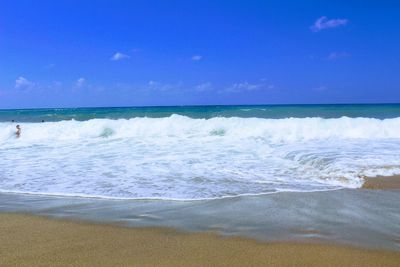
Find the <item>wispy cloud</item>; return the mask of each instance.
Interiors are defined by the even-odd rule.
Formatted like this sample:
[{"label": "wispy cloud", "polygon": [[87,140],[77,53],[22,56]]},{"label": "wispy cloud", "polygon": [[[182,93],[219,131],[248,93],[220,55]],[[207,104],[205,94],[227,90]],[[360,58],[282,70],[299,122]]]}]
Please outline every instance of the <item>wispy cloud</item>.
[{"label": "wispy cloud", "polygon": [[221,92],[236,93],[241,92],[245,92],[269,89],[273,89],[276,87],[275,86],[271,84],[261,83],[254,83],[242,82],[240,83],[235,83],[222,90],[218,91]]},{"label": "wispy cloud", "polygon": [[82,77],[80,78],[76,81],[75,86],[79,88],[83,87],[86,83],[86,82],[85,78]]},{"label": "wispy cloud", "polygon": [[323,17],[318,18],[315,22],[310,28],[313,32],[317,32],[326,29],[334,28],[348,24],[349,20],[347,19],[329,19],[325,16],[321,16]]},{"label": "wispy cloud", "polygon": [[124,59],[128,59],[129,57],[128,55],[118,52],[116,52],[111,58],[112,61],[119,61]]},{"label": "wispy cloud", "polygon": [[342,58],[349,57],[350,55],[350,54],[344,51],[340,52],[331,52],[328,56],[328,60],[336,60]]},{"label": "wispy cloud", "polygon": [[122,91],[132,91],[152,93],[158,92],[159,93],[171,93],[175,92],[186,93],[191,93],[195,92],[197,93],[201,93],[214,90],[214,85],[210,82],[206,82],[197,84],[186,84],[182,81],[170,82],[162,82],[151,80],[143,84],[129,84],[119,83],[115,85],[115,88]]},{"label": "wispy cloud", "polygon": [[27,90],[32,89],[35,85],[35,83],[30,81],[27,79],[21,76],[17,78],[15,82],[15,86],[13,86],[17,89],[23,89]]},{"label": "wispy cloud", "polygon": [[249,91],[259,90],[263,85],[264,84],[253,84],[246,82],[242,82],[244,83],[235,83],[227,89],[232,92]]},{"label": "wispy cloud", "polygon": [[203,57],[200,55],[193,55],[191,58],[192,61],[198,61],[202,60]]}]

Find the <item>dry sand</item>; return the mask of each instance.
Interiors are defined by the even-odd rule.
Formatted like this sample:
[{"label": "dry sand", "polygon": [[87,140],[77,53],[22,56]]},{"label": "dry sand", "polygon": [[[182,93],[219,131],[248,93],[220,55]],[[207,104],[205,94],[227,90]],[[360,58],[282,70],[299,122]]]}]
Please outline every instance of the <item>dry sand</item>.
[{"label": "dry sand", "polygon": [[7,266],[400,266],[400,253],[395,252],[366,250],[343,246],[290,243],[264,243],[242,238],[223,237],[215,234],[207,233],[190,234],[177,232],[173,230],[154,228],[127,228],[115,226],[57,220],[33,216],[9,214],[0,214],[0,266]]},{"label": "dry sand", "polygon": [[366,189],[395,190],[399,190],[400,188],[400,175],[395,175],[397,176],[381,176],[370,178],[365,178],[365,181],[362,187],[362,188]]}]

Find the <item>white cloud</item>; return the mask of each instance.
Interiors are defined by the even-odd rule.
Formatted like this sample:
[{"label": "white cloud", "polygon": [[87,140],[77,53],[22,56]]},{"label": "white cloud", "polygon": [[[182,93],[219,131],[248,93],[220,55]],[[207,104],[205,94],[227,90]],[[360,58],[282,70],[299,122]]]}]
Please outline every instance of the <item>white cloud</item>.
[{"label": "white cloud", "polygon": [[265,88],[265,84],[252,84],[247,82],[243,82],[241,83],[235,83],[228,87],[225,91],[232,92],[253,91],[258,90],[264,88]]},{"label": "white cloud", "polygon": [[243,82],[245,83],[234,83],[230,88],[231,91],[252,91],[260,89],[262,86],[262,84],[251,84],[247,82]]},{"label": "white cloud", "polygon": [[118,52],[116,52],[111,58],[112,61],[117,61],[125,59],[128,59],[129,57],[128,55]]},{"label": "white cloud", "polygon": [[82,77],[78,79],[75,84],[76,86],[76,87],[80,88],[84,86],[86,82],[85,78]]},{"label": "white cloud", "polygon": [[193,55],[191,58],[192,61],[198,61],[202,60],[203,57],[200,55]]},{"label": "white cloud", "polygon": [[219,93],[231,93],[248,92],[260,90],[271,90],[275,88],[276,87],[272,84],[260,83],[254,83],[243,82],[239,83],[235,83],[222,90],[219,91]]},{"label": "white cloud", "polygon": [[18,89],[32,89],[35,85],[36,84],[32,82],[21,76],[17,78],[15,82],[15,88]]},{"label": "white cloud", "polygon": [[323,17],[318,18],[315,22],[310,28],[313,32],[317,32],[325,29],[334,28],[348,24],[349,20],[347,19],[329,19],[325,16],[321,16]]}]

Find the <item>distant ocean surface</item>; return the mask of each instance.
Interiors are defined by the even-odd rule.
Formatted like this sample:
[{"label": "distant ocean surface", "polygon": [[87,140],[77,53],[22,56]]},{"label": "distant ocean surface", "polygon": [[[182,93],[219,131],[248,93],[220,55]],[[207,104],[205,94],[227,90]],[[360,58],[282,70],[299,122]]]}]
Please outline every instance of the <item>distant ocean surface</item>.
[{"label": "distant ocean surface", "polygon": [[[194,200],[276,193],[284,191],[308,192],[361,187],[364,177],[400,174],[400,104],[386,105],[297,105],[257,106],[214,106],[50,109],[0,110],[0,192],[124,199],[159,199]],[[20,139],[15,137],[15,124],[21,124],[22,132]]]}]

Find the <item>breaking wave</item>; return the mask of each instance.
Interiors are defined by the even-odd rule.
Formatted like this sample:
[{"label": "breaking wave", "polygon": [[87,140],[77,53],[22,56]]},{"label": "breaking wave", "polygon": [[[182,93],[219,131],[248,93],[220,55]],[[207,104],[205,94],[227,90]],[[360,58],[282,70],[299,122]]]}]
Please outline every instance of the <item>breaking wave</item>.
[{"label": "breaking wave", "polygon": [[216,117],[209,119],[195,119],[178,115],[163,118],[95,119],[84,121],[65,121],[22,124],[21,138],[15,138],[15,124],[0,122],[0,191],[12,192],[76,195],[118,198],[202,199],[289,191],[310,191],[360,187],[364,176],[400,174],[400,118],[384,119],[343,117],[334,119],[312,118],[265,119],[257,118]]},{"label": "breaking wave", "polygon": [[[335,119],[309,118],[268,119],[256,118],[228,118],[220,117],[209,119],[195,119],[178,115],[173,115],[165,118],[138,118],[113,120],[107,119],[94,119],[87,121],[65,121],[42,123],[25,123],[23,127],[24,133],[21,140],[36,142],[40,140],[73,140],[93,138],[106,138],[163,137],[180,137],[185,138],[206,137],[211,135],[224,136],[228,138],[250,138],[258,137],[268,139],[269,142],[288,142],[324,139],[358,139],[365,138],[369,139],[400,138],[400,118],[386,119],[382,120],[371,118],[352,118],[344,117]],[[14,124],[8,123],[0,123],[0,142],[7,142],[14,137]]]}]

